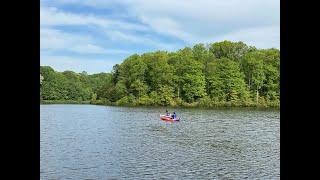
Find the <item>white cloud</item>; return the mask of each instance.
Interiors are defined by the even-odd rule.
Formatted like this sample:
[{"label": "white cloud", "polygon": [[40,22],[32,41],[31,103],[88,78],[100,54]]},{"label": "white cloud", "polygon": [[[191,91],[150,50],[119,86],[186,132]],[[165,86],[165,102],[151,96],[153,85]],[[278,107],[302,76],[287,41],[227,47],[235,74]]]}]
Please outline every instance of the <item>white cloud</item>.
[{"label": "white cloud", "polygon": [[125,50],[113,49],[106,49],[100,46],[93,44],[93,40],[90,36],[86,36],[77,34],[73,34],[49,28],[41,28],[40,31],[40,44],[41,50],[50,51],[52,51],[65,50],[82,54],[129,54],[132,53]]},{"label": "white cloud", "polygon": [[96,30],[104,32],[107,37],[114,42],[119,42],[124,41],[125,43],[146,44],[159,48],[162,50],[171,50],[176,49],[176,44],[163,43],[159,40],[148,38],[141,34],[140,35],[134,34],[134,31],[143,31],[147,29],[147,26],[144,26],[120,21],[110,20],[92,15],[88,15],[64,12],[55,8],[41,7],[40,13],[41,25],[41,49],[46,50],[67,50],[79,53],[116,54],[129,54],[129,52],[124,50],[114,50],[116,49],[107,50],[97,45],[93,44],[93,38],[89,36],[85,36],[74,33],[67,33],[60,30],[53,29],[55,26],[68,25],[72,26],[77,25],[84,25],[89,26],[96,25]]},{"label": "white cloud", "polygon": [[85,44],[87,45],[77,45],[72,48],[72,50],[75,52],[82,53],[86,53],[103,54],[131,54],[131,52],[125,50],[117,49],[106,49],[99,46],[94,45],[90,44]]},{"label": "white cloud", "polygon": [[124,21],[107,19],[106,17],[99,17],[95,15],[89,14],[79,14],[62,11],[54,7],[41,7],[40,10],[40,22],[41,26],[47,26],[68,25],[95,25],[104,28],[114,28],[128,30],[134,30],[143,31],[147,30],[147,26],[142,25],[138,24],[129,23]]},{"label": "white cloud", "polygon": [[183,30],[183,29],[180,24],[173,20],[174,19],[160,17],[156,17],[152,18],[148,16],[141,16],[141,20],[145,23],[150,25],[153,29],[155,31],[162,34],[169,35],[176,37],[182,40],[190,40],[193,38],[192,35]]},{"label": "white cloud", "polygon": [[[123,7],[127,13],[133,17],[140,19],[143,23],[149,25],[152,30],[159,33],[173,36],[189,43],[193,43],[213,38],[218,39],[234,34],[238,35],[243,32],[247,35],[240,35],[247,36],[249,32],[253,33],[252,38],[246,37],[247,42],[255,42],[254,35],[260,32],[250,31],[254,29],[261,29],[267,27],[271,28],[280,26],[280,0],[191,0],[163,0],[159,1],[145,0],[124,0],[120,1],[112,0],[107,1],[103,0],[74,0],[70,1],[62,0],[57,0],[57,4],[79,4],[101,9],[119,5]],[[265,38],[264,41],[257,44],[258,48],[262,44],[268,46],[274,46],[275,40],[279,47],[280,39],[272,40]],[[277,34],[270,35],[268,36],[280,37],[279,29]],[[252,29],[249,31],[244,29]]]},{"label": "white cloud", "polygon": [[53,0],[55,1],[49,0],[40,0],[40,4],[49,4],[54,2],[54,4],[65,5],[65,4],[82,5],[98,8],[105,8],[109,7],[114,4],[115,4],[115,1],[113,0]]},{"label": "white cloud", "polygon": [[[145,24],[147,24],[157,32],[168,34],[186,41],[190,43],[194,43],[208,39],[214,36],[218,39],[236,31],[239,33],[243,32],[243,29],[255,29],[256,27],[275,26],[279,26],[280,22],[280,11],[279,0],[267,0],[263,1],[249,0],[227,0],[223,1],[219,0],[190,0],[186,1],[176,0],[164,0],[160,1],[138,0],[127,4],[131,13],[141,18]],[[272,43],[267,38],[263,43],[271,45]],[[250,41],[255,40],[252,38],[246,38]]]},{"label": "white cloud", "polygon": [[72,49],[74,45],[79,44],[85,44],[91,41],[91,39],[89,36],[85,36],[67,33],[57,30],[49,28],[41,28],[40,31],[40,43],[41,49],[49,50],[64,49]]},{"label": "white cloud", "polygon": [[166,43],[159,41],[161,40],[152,39],[152,38],[141,35],[137,35],[130,33],[126,33],[119,31],[112,31],[104,30],[105,33],[111,40],[116,41],[122,41],[128,43],[141,44],[148,45],[158,48],[158,50],[168,50],[168,51],[177,49],[180,46],[176,43]]},{"label": "white cloud", "polygon": [[[68,69],[77,71],[88,70],[88,72],[106,72],[110,71],[115,62],[110,60],[78,58],[59,54],[60,51],[71,51],[79,55],[90,54],[98,54],[107,57],[111,54],[121,54],[144,53],[142,52],[130,52],[120,49],[109,49],[101,45],[107,43],[109,47],[116,44],[128,48],[133,47],[137,49],[143,46],[148,46],[152,49],[173,51],[196,43],[210,43],[224,40],[241,41],[259,48],[268,48],[273,47],[280,48],[280,0],[274,0],[163,0],[160,1],[144,0],[53,0],[41,0],[40,16],[41,34],[40,42],[41,44],[41,65],[50,65],[58,70],[63,70]],[[76,12],[70,12],[66,7],[62,10],[63,5],[82,6],[88,6],[101,12],[105,10],[109,12],[112,9],[111,15],[95,14],[93,9],[92,13]],[[168,42],[163,38],[170,36],[181,40],[174,43]],[[66,31],[66,27],[74,28],[82,31],[82,35],[76,31],[71,33]],[[83,31],[88,29],[91,29],[86,33]],[[184,44],[179,44],[183,40]],[[103,43],[101,38],[104,38]]]},{"label": "white cloud", "polygon": [[217,38],[213,38],[214,42],[226,40],[235,41],[241,41],[245,42],[249,45],[255,45],[256,47],[263,48],[276,48],[280,49],[280,43],[279,45],[280,35],[280,27],[278,26],[267,26],[263,27],[255,27],[251,28],[243,29],[233,32],[226,34]]}]

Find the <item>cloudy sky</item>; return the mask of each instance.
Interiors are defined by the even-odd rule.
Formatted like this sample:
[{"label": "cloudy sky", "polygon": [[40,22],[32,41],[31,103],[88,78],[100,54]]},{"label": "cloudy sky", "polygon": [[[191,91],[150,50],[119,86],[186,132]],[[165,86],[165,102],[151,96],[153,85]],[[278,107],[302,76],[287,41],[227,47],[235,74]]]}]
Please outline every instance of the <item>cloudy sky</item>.
[{"label": "cloudy sky", "polygon": [[101,72],[110,72],[114,64],[120,63],[128,56],[134,53],[140,54],[144,52],[159,50],[175,51],[186,46],[190,47],[197,43],[210,43],[224,40],[241,41],[258,48],[280,48],[280,0],[160,0],[54,0],[41,0],[40,17],[40,45],[41,65],[48,65],[59,71],[70,70],[78,72],[85,70],[90,74]]}]

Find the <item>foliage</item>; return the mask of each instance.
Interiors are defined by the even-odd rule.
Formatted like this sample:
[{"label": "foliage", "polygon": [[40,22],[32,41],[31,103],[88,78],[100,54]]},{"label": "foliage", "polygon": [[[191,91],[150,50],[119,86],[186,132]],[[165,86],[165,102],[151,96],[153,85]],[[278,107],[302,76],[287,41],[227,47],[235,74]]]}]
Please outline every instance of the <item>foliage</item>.
[{"label": "foliage", "polygon": [[135,54],[128,57],[120,64],[116,64],[110,73],[101,73],[89,75],[84,71],[80,73],[76,73],[71,71],[57,72],[48,66],[40,66],[40,94],[42,102],[85,102],[87,101],[93,104],[136,105],[186,106],[191,107],[200,106],[205,107],[228,106],[254,106],[279,107],[280,103],[280,51],[277,49],[259,49],[247,45],[242,42],[223,41],[210,44],[196,44],[191,48],[187,47],[174,52],[159,51],[146,53],[139,55]]}]

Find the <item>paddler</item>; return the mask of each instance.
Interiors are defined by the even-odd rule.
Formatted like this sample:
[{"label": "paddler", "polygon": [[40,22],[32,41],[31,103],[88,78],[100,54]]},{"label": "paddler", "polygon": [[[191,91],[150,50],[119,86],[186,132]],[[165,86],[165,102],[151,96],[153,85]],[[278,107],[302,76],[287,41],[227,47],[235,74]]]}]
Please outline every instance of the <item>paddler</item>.
[{"label": "paddler", "polygon": [[176,119],[176,113],[174,112],[171,117],[173,118],[171,119]]},{"label": "paddler", "polygon": [[170,116],[170,115],[167,109],[166,110],[166,116]]}]

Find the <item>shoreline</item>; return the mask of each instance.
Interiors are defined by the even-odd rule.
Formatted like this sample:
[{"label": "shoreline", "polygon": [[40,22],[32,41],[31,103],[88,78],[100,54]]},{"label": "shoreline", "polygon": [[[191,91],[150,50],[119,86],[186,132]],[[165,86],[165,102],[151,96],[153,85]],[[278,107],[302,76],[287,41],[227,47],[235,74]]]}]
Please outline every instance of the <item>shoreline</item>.
[{"label": "shoreline", "polygon": [[39,102],[41,103],[39,104],[91,104],[90,101],[83,101],[67,100],[43,100]]},{"label": "shoreline", "polygon": [[280,110],[280,106],[269,106],[257,105],[243,106],[239,106],[228,104],[224,104],[211,106],[197,105],[174,105],[176,106],[168,105],[167,106],[161,105],[136,105],[132,104],[122,105],[118,105],[114,103],[103,103],[99,102],[97,103],[93,103],[89,101],[83,101],[65,100],[42,100],[41,102],[40,100],[40,105],[61,104],[68,104],[73,105],[71,104],[88,105],[100,105],[105,106],[124,107],[157,107],[176,108],[181,108],[200,109],[239,109],[269,109]]}]

